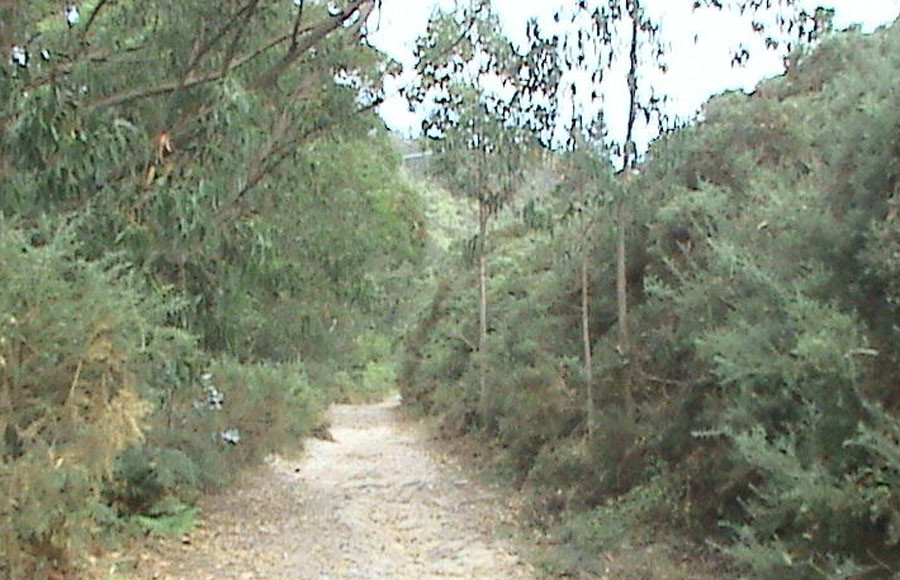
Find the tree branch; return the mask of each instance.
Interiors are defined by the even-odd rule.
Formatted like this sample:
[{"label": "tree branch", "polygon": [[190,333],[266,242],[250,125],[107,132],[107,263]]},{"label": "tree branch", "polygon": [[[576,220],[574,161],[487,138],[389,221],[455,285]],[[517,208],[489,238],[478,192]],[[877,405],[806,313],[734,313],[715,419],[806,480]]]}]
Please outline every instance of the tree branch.
[{"label": "tree branch", "polygon": [[[231,72],[271,49],[293,38],[293,32],[278,37],[251,53],[247,54],[236,60],[230,68],[200,76],[172,81],[151,87],[145,87],[115,94],[85,106],[85,111],[90,111],[119,105],[129,102],[171,93],[176,91],[214,82],[226,77]],[[262,87],[275,82],[288,66],[308,50],[342,25],[359,8],[375,0],[355,0],[347,10],[336,17],[327,19],[315,28],[306,29],[306,34],[285,57],[265,73],[257,85]]]},{"label": "tree branch", "polygon": [[[240,18],[246,14],[245,22],[252,16],[258,4],[258,0],[250,0],[240,9],[204,44],[200,46],[182,76],[184,80],[188,79],[198,65],[201,59],[213,48],[215,44],[227,34],[236,24]],[[241,37],[245,26],[235,35],[235,40]]]},{"label": "tree branch", "polygon": [[375,2],[373,2],[359,9],[359,18],[352,28],[352,33],[349,39],[352,42],[358,42],[362,40],[364,36],[363,29],[369,17],[370,17],[376,6]]},{"label": "tree branch", "polygon": [[[227,76],[230,72],[238,44],[243,37],[248,27],[244,26],[236,33],[229,44],[226,54],[223,60],[222,69],[223,76]],[[253,1],[254,6],[247,14],[245,18],[248,22],[255,10],[259,2]]]},{"label": "tree branch", "polygon": [[80,36],[80,40],[83,42],[87,37],[91,28],[97,17],[103,8],[107,5],[109,0],[100,0],[92,12]]},{"label": "tree branch", "polygon": [[185,89],[220,80],[232,71],[251,61],[272,48],[286,41],[291,37],[288,33],[273,40],[251,53],[247,54],[236,60],[234,65],[227,71],[220,71],[199,77],[190,78],[186,81],[178,80],[151,87],[145,87],[115,94],[85,106],[85,111],[93,111],[98,109],[120,105],[131,101],[144,99],[174,92],[180,89]]},{"label": "tree branch", "polygon": [[638,0],[630,0],[628,9],[632,22],[632,34],[630,48],[630,65],[627,80],[629,91],[629,107],[627,129],[623,162],[623,167],[626,171],[630,169],[636,160],[636,147],[633,135],[638,106],[637,99],[638,36],[640,27],[640,11]]},{"label": "tree branch", "polygon": [[274,85],[287,68],[309,49],[340,27],[358,10],[364,5],[374,2],[374,0],[354,0],[345,10],[336,16],[328,18],[311,31],[308,35],[291,47],[284,57],[259,78],[256,84],[259,89]]},{"label": "tree branch", "polygon": [[[323,124],[308,129],[281,143],[271,143],[266,152],[256,164],[257,168],[251,175],[247,182],[235,196],[230,205],[238,204],[246,195],[261,183],[295,150],[294,146],[314,136],[324,133],[330,128],[330,124]],[[372,110],[382,103],[384,99],[374,99],[372,103],[356,109],[349,115],[358,115]]]},{"label": "tree branch", "polygon": [[304,0],[300,0],[300,3],[298,7],[298,12],[294,23],[294,27],[292,35],[291,50],[295,50],[298,42],[299,32],[304,10],[305,3]]}]

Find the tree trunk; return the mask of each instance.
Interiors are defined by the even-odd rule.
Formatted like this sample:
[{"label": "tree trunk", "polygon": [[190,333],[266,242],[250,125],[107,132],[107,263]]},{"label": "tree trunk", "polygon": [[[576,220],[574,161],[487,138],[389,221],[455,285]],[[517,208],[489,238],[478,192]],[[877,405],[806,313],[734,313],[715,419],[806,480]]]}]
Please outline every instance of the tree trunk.
[{"label": "tree trunk", "polygon": [[626,368],[622,378],[622,390],[624,399],[625,411],[628,417],[634,417],[635,406],[631,382],[631,373],[626,369],[630,363],[628,359],[630,352],[630,340],[628,324],[628,306],[626,264],[626,226],[627,220],[626,209],[624,200],[619,200],[616,209],[617,232],[616,255],[617,273],[616,271],[619,337],[618,346],[620,355]]},{"label": "tree trunk", "polygon": [[584,357],[584,371],[586,386],[586,409],[587,435],[589,444],[593,441],[594,423],[594,403],[591,344],[590,338],[588,270],[588,247],[587,242],[582,251],[581,276],[581,302],[582,330]]},{"label": "tree trunk", "polygon": [[628,314],[626,265],[626,247],[625,214],[624,202],[620,202],[617,208],[617,239],[616,252],[617,274],[617,297],[619,332],[619,347],[622,354],[626,356],[629,349]]},{"label": "tree trunk", "polygon": [[479,274],[479,331],[478,350],[480,411],[483,423],[487,426],[488,420],[489,395],[487,391],[486,367],[487,319],[486,242],[487,228],[487,209],[484,203],[479,202],[479,242],[478,246]]},{"label": "tree trunk", "polygon": [[640,30],[640,0],[631,0],[626,3],[632,26],[632,34],[629,58],[630,66],[627,80],[630,100],[623,163],[623,174],[624,186],[622,196],[616,204],[617,242],[616,246],[618,322],[619,328],[619,348],[623,363],[626,367],[622,377],[622,387],[625,409],[628,417],[633,418],[635,413],[635,404],[632,389],[632,378],[629,370],[630,340],[628,325],[627,287],[626,268],[626,236],[627,216],[625,195],[631,194],[628,185],[631,179],[637,152],[634,136],[634,128],[638,107],[637,85],[638,49],[638,41]]}]

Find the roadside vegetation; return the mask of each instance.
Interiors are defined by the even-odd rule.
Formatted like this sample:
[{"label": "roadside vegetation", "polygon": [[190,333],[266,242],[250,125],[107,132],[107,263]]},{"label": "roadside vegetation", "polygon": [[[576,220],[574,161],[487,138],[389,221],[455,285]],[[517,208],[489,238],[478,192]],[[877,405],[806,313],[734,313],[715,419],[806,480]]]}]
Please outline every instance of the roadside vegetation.
[{"label": "roadside vegetation", "polygon": [[[549,566],[560,572],[605,567],[600,554],[687,538],[731,563],[734,575],[762,579],[892,579],[898,574],[900,440],[897,380],[898,157],[900,150],[896,77],[900,63],[900,28],[895,25],[868,36],[852,31],[827,34],[815,47],[795,50],[786,75],[761,83],[753,94],[725,93],[707,102],[700,120],[654,141],[632,177],[586,152],[542,156],[528,182],[551,181],[551,186],[524,188],[495,215],[487,261],[487,339],[479,350],[479,268],[450,251],[406,343],[406,360],[400,376],[404,399],[413,409],[438,416],[447,436],[467,434],[487,442],[491,460],[531,496],[526,516],[562,544]],[[616,285],[617,199],[625,205],[630,345],[626,352],[619,329]],[[591,366],[585,371],[583,333],[589,327]],[[459,238],[477,233],[471,223]]]},{"label": "roadside vegetation", "polygon": [[393,388],[390,338],[399,287],[422,256],[420,197],[399,174],[400,157],[371,107],[378,102],[385,58],[357,42],[362,28],[349,22],[356,9],[371,10],[372,2],[360,2],[335,15],[318,3],[218,2],[99,2],[74,3],[64,12],[56,2],[0,2],[0,314],[0,577],[12,580],[68,577],[103,549],[146,533],[180,534],[192,526],[198,495],[228,485],[239,471],[286,445],[291,448],[322,421],[321,413],[332,399],[377,399]]}]

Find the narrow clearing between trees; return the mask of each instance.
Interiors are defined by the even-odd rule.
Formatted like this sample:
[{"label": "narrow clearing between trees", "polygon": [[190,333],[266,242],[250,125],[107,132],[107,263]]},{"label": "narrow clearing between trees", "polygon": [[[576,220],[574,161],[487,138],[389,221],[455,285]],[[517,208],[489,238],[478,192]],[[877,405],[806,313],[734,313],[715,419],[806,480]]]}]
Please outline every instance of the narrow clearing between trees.
[{"label": "narrow clearing between trees", "polygon": [[492,580],[535,577],[533,570],[516,555],[511,541],[501,537],[515,526],[515,511],[498,491],[468,480],[453,460],[431,450],[425,430],[403,419],[397,401],[374,405],[333,407],[329,414],[334,442],[309,440],[300,459],[274,458],[229,491],[204,500],[200,525],[189,537],[162,543],[141,558],[138,577],[163,580],[279,580],[401,579],[420,580],[455,578]]}]

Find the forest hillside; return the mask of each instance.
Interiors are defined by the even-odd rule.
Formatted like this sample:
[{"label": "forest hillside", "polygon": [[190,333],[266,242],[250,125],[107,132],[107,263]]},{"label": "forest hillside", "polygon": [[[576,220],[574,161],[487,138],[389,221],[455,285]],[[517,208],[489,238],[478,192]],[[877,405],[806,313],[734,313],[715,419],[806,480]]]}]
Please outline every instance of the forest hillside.
[{"label": "forest hillside", "polygon": [[[401,383],[404,400],[419,412],[437,415],[447,437],[468,433],[487,442],[492,461],[532,496],[534,522],[560,533],[566,546],[590,555],[646,538],[648,528],[711,543],[723,551],[747,577],[763,579],[896,578],[900,567],[900,422],[898,324],[900,237],[900,91],[900,28],[896,24],[868,36],[852,30],[828,35],[815,47],[794,52],[786,75],[761,83],[753,94],[725,93],[708,101],[699,121],[666,134],[627,175],[581,151],[542,157],[535,172],[550,185],[518,193],[497,213],[487,250],[486,340],[479,350],[478,263],[468,257],[478,221],[459,233],[459,246],[446,254],[431,295],[407,337]],[[617,315],[615,196],[625,193],[630,344],[623,344]],[[584,368],[584,334],[589,332],[590,360]]]}]

